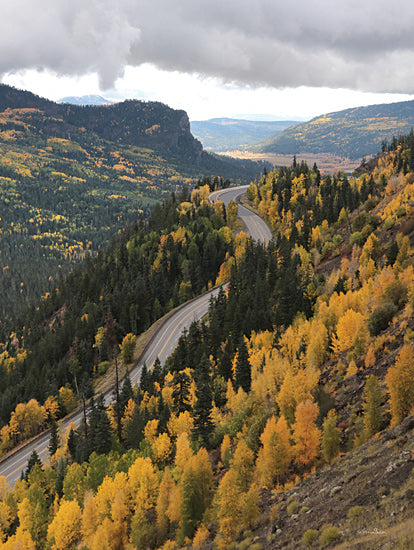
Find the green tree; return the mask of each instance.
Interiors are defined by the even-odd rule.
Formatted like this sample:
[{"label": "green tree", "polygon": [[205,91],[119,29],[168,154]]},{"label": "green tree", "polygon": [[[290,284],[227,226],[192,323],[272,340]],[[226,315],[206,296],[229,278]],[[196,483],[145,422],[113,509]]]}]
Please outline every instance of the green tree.
[{"label": "green tree", "polygon": [[197,454],[192,456],[185,467],[181,480],[181,492],[182,496],[180,506],[180,513],[182,521],[182,525],[179,539],[183,540],[186,536],[192,538],[198,525],[201,521],[204,513],[210,502],[211,488],[213,480],[213,473],[206,449],[201,448]]},{"label": "green tree", "polygon": [[331,409],[328,414],[323,423],[322,440],[321,446],[322,448],[322,455],[326,462],[331,463],[333,459],[338,454],[340,445],[340,435],[339,430],[337,427],[337,416],[335,410]]},{"label": "green tree", "polygon": [[110,424],[108,416],[107,415],[103,397],[102,395],[98,397],[96,404],[92,400],[91,407],[91,411],[89,417],[89,446],[91,451],[95,451],[98,453],[108,453],[112,445],[112,438]]},{"label": "green tree", "polygon": [[193,409],[193,414],[194,424],[192,432],[193,437],[197,440],[199,439],[206,445],[214,427],[211,416],[212,412],[212,395],[211,382],[209,372],[209,363],[207,358],[204,354],[195,374],[196,390],[196,402]]},{"label": "green tree", "polygon": [[251,366],[247,349],[244,337],[242,334],[240,341],[237,351],[237,356],[235,372],[235,386],[236,392],[240,386],[246,393],[250,391],[251,385]]},{"label": "green tree", "polygon": [[174,386],[172,396],[174,402],[174,406],[173,408],[174,412],[179,413],[191,410],[190,401],[190,385],[191,381],[189,376],[183,371],[179,371],[174,373],[173,381],[172,382]]},{"label": "green tree", "polygon": [[36,450],[37,449],[34,449],[31,454],[28,461],[27,467],[25,473],[25,478],[27,482],[29,475],[35,466],[36,465],[37,465],[41,468],[42,467],[42,463],[40,458]]},{"label": "green tree", "polygon": [[59,442],[58,428],[57,424],[55,420],[52,420],[50,428],[49,450],[49,454],[51,458],[56,452],[58,448]]},{"label": "green tree", "polygon": [[364,416],[363,417],[365,434],[368,439],[380,430],[383,416],[381,406],[384,398],[382,390],[376,375],[371,375],[367,378],[364,390],[363,403]]},{"label": "green tree", "polygon": [[121,355],[123,364],[126,365],[132,362],[133,360],[136,344],[137,339],[135,335],[129,332],[123,339],[122,343],[120,347],[121,351]]}]

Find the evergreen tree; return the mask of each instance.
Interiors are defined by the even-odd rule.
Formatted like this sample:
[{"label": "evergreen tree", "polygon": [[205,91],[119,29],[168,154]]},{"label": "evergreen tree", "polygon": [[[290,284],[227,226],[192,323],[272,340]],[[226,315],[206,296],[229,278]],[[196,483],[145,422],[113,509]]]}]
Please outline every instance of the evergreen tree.
[{"label": "evergreen tree", "polygon": [[121,415],[125,414],[124,413],[125,408],[129,400],[133,398],[134,396],[133,390],[130,377],[128,370],[125,376],[120,394],[120,399]]},{"label": "evergreen tree", "polygon": [[109,419],[106,413],[106,409],[102,394],[97,400],[96,405],[93,401],[91,404],[91,411],[89,417],[89,436],[90,452],[94,451],[100,454],[108,453],[112,444],[112,439]]},{"label": "evergreen tree", "polygon": [[58,470],[55,485],[55,491],[60,499],[63,495],[63,486],[65,474],[65,469],[66,465],[64,460],[62,458],[59,462],[58,466]]},{"label": "evergreen tree", "polygon": [[58,448],[59,440],[58,431],[58,427],[56,421],[52,420],[50,429],[49,450],[49,454],[51,458],[54,455]]},{"label": "evergreen tree", "polygon": [[142,367],[139,385],[141,390],[143,394],[144,393],[148,390],[149,386],[148,375],[148,370],[145,361]]},{"label": "evergreen tree", "polygon": [[35,448],[32,452],[28,461],[27,467],[24,476],[24,477],[27,482],[30,472],[32,471],[36,464],[41,468],[42,467],[42,463],[40,458]]},{"label": "evergreen tree", "polygon": [[212,394],[211,383],[209,373],[209,364],[206,356],[204,354],[195,374],[196,388],[196,397],[197,399],[193,409],[194,427],[193,425],[192,435],[195,440],[200,440],[206,445],[210,435],[214,428],[214,426],[211,418],[212,410]]},{"label": "evergreen tree", "polygon": [[178,414],[182,412],[191,410],[190,401],[190,385],[191,381],[189,376],[183,371],[174,373],[173,381],[172,382],[174,386],[172,397],[174,402],[174,406],[173,408],[174,412]]},{"label": "evergreen tree", "polygon": [[242,335],[239,342],[238,351],[235,372],[235,386],[236,392],[240,386],[246,393],[250,391],[251,385],[251,366],[245,341],[244,336]]},{"label": "evergreen tree", "polygon": [[68,449],[72,459],[74,461],[76,460],[78,444],[78,437],[76,432],[71,428],[68,439]]},{"label": "evergreen tree", "polygon": [[157,382],[162,386],[163,379],[161,362],[159,358],[157,357],[154,363],[150,373],[151,377],[151,390],[155,382]]},{"label": "evergreen tree", "polygon": [[224,379],[224,380],[233,379],[232,364],[232,355],[231,351],[232,345],[230,339],[228,339],[224,347],[224,349],[218,363],[218,367],[219,373]]}]

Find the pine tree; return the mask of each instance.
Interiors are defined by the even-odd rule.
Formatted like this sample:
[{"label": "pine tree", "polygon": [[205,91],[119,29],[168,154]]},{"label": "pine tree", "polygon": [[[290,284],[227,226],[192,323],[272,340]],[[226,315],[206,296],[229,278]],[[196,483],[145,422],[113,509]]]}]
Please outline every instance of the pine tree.
[{"label": "pine tree", "polygon": [[154,383],[157,382],[162,386],[163,379],[161,362],[160,361],[158,357],[157,357],[152,367],[150,375],[151,381],[151,390],[147,390],[151,393]]},{"label": "pine tree", "polygon": [[133,390],[130,377],[128,370],[125,376],[120,394],[120,404],[121,412],[122,416],[124,414],[125,408],[130,399],[132,399],[134,396]]},{"label": "pine tree", "polygon": [[235,386],[236,392],[240,386],[247,394],[250,390],[251,386],[251,366],[247,349],[245,341],[244,336],[241,336],[238,351],[235,372]]},{"label": "pine tree", "polygon": [[115,329],[115,321],[113,317],[111,312],[109,312],[106,317],[105,321],[106,331],[106,337],[112,353],[112,358],[115,363],[115,390],[116,406],[117,428],[117,433],[119,441],[122,441],[121,413],[120,400],[119,381],[118,360],[116,346],[116,341],[117,341]]},{"label": "pine tree", "polygon": [[27,467],[24,475],[26,481],[28,480],[28,476],[35,466],[36,465],[37,465],[41,468],[42,467],[42,463],[40,458],[35,448],[32,452],[28,461]]},{"label": "pine tree", "polygon": [[65,474],[65,469],[66,465],[64,460],[62,459],[59,461],[57,475],[55,485],[55,491],[60,499],[63,495],[63,486]]},{"label": "pine tree", "polygon": [[205,444],[207,444],[210,435],[214,428],[211,416],[212,412],[212,394],[211,383],[209,373],[209,364],[206,356],[204,354],[196,371],[196,397],[197,399],[193,411],[194,424],[192,432],[193,438],[196,440],[200,439]]},{"label": "pine tree", "polygon": [[174,373],[173,382],[174,388],[172,394],[174,405],[173,409],[175,413],[179,414],[179,413],[191,410],[190,401],[190,385],[191,381],[189,376],[183,371],[179,371]]},{"label": "pine tree", "polygon": [[71,428],[68,439],[68,449],[71,456],[72,460],[76,460],[77,455],[78,441],[78,437],[76,432]]},{"label": "pine tree", "polygon": [[59,440],[58,432],[58,428],[57,424],[55,420],[52,420],[50,428],[49,450],[49,454],[51,458],[54,454],[55,454],[58,448]]},{"label": "pine tree", "polygon": [[148,381],[148,371],[146,363],[144,361],[141,372],[140,381],[139,387],[143,394],[147,391],[148,391],[149,386]]},{"label": "pine tree", "polygon": [[112,444],[112,440],[110,422],[106,412],[103,396],[101,395],[97,400],[96,404],[93,403],[91,412],[89,416],[89,435],[90,451],[94,451],[100,454],[109,452]]},{"label": "pine tree", "polygon": [[230,338],[228,338],[224,347],[224,349],[218,363],[218,367],[220,375],[227,381],[229,379],[233,379],[232,364],[232,355],[231,350],[232,346]]}]

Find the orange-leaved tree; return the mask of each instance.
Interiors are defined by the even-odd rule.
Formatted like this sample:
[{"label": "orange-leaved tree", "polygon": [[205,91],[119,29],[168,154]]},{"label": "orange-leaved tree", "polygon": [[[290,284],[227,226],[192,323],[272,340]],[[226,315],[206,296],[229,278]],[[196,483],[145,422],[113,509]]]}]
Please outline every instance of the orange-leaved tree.
[{"label": "orange-leaved tree", "polygon": [[319,453],[321,440],[321,433],[315,422],[319,413],[318,405],[310,400],[307,400],[298,404],[295,414],[295,422],[292,427],[293,429],[293,436],[295,443],[295,457],[296,461],[305,465],[312,463]]}]

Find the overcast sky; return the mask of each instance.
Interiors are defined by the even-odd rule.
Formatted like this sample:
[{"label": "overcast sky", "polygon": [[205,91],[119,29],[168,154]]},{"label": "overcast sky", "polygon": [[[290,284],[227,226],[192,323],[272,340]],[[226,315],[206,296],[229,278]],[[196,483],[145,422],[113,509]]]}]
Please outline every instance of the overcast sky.
[{"label": "overcast sky", "polygon": [[186,109],[192,120],[243,113],[266,113],[285,118],[308,118],[321,113],[358,105],[412,99],[414,92],[414,2],[409,0],[290,0],[113,0],[5,0],[0,21],[0,71],[3,81],[54,99],[64,96],[97,93],[113,98],[133,97],[162,100],[173,107]]}]

